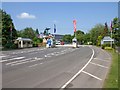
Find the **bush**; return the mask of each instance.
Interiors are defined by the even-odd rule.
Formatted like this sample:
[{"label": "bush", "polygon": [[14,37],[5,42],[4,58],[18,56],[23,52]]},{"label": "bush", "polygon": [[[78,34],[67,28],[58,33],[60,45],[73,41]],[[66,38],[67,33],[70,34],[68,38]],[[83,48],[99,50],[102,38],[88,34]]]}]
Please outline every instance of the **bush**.
[{"label": "bush", "polygon": [[[108,44],[102,44],[101,47],[103,49],[105,49],[105,47],[111,47],[111,44],[107,43]],[[115,48],[115,44],[112,44],[112,48]]]},{"label": "bush", "polygon": [[102,44],[101,48],[104,49],[106,45],[104,44]]}]

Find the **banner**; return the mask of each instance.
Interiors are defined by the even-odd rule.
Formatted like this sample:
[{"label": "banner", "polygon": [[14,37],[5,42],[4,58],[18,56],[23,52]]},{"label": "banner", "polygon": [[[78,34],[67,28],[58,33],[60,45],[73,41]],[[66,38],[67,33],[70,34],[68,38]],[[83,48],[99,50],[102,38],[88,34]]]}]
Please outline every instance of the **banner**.
[{"label": "banner", "polygon": [[76,32],[76,20],[73,20],[74,28],[74,32]]}]

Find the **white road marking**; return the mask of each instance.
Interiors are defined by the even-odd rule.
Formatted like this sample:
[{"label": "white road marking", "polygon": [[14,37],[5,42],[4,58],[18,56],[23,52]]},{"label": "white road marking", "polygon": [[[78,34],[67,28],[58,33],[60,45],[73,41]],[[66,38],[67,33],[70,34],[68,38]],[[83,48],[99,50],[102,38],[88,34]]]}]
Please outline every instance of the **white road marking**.
[{"label": "white road marking", "polygon": [[92,64],[98,66],[105,68],[109,68],[108,67],[98,64],[90,62]]},{"label": "white road marking", "polygon": [[31,62],[33,62],[41,60],[44,58],[39,58],[34,60],[29,60],[28,62],[28,60],[24,62],[17,63],[13,64],[10,65],[13,66],[14,66],[26,63]]},{"label": "white road marking", "polygon": [[0,58],[7,57],[5,56],[0,56]]},{"label": "white road marking", "polygon": [[38,65],[39,64],[35,64],[30,66],[28,67],[34,67]]},{"label": "white road marking", "polygon": [[26,59],[18,61],[8,63],[5,65],[15,64],[13,63],[18,63],[30,60],[33,58],[29,58],[27,59]]},{"label": "white road marking", "polygon": [[38,63],[40,64],[35,64],[27,67],[34,67],[38,65],[42,64],[44,63]]},{"label": "white road marking", "polygon": [[110,62],[110,61],[97,58],[93,58],[100,61],[109,62]]},{"label": "white road marking", "polygon": [[11,66],[15,66],[21,64],[28,63],[30,61],[26,61],[26,62],[17,63],[15,64],[11,64]]},{"label": "white road marking", "polygon": [[5,62],[14,60],[18,59],[17,60],[25,58],[26,57],[15,57],[17,58],[7,59],[9,60],[4,60],[0,61],[1,62]]},{"label": "white road marking", "polygon": [[82,72],[91,76],[101,81],[103,79],[96,77],[98,76],[96,76],[84,71],[82,71]]},{"label": "white road marking", "polygon": [[47,57],[47,55],[44,55],[44,57]]},{"label": "white road marking", "polygon": [[46,55],[43,57],[52,57],[50,55]]},{"label": "white road marking", "polygon": [[67,82],[61,87],[63,89],[71,82],[84,70],[91,61],[93,59],[94,53],[95,53],[93,49],[91,48],[93,53],[91,57],[88,62],[84,65],[84,67],[80,70]]}]

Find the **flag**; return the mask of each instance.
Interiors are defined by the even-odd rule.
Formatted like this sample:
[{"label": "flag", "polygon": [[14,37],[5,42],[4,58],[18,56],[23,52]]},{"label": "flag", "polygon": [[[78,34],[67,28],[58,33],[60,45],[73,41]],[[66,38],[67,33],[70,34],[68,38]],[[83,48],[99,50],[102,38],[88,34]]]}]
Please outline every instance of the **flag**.
[{"label": "flag", "polygon": [[54,23],[54,33],[56,33],[56,25]]},{"label": "flag", "polygon": [[112,22],[111,20],[111,24],[110,29],[112,33]]},{"label": "flag", "polygon": [[76,20],[73,20],[74,28],[74,32],[76,32]]}]

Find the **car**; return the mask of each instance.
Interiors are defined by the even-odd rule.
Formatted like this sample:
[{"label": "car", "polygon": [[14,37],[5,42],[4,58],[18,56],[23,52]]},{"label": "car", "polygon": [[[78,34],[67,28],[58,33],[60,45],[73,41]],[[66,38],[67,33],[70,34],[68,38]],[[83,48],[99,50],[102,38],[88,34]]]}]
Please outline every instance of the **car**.
[{"label": "car", "polygon": [[60,45],[62,43],[60,41],[56,41],[56,45]]},{"label": "car", "polygon": [[61,45],[64,45],[64,43],[65,42],[61,41]]}]

